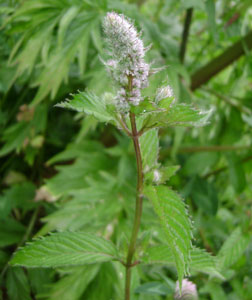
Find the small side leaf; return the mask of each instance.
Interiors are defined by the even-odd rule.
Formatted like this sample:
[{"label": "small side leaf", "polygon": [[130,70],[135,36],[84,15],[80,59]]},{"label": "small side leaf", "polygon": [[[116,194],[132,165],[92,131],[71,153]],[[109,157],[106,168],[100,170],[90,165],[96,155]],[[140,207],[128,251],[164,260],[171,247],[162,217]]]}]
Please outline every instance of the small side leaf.
[{"label": "small side leaf", "polygon": [[143,128],[166,127],[179,126],[186,127],[190,127],[197,126],[197,127],[206,125],[208,120],[210,116],[210,112],[203,112],[192,107],[188,105],[182,104],[173,104],[168,108],[161,111],[150,113],[148,114],[143,123]]},{"label": "small side leaf", "polygon": [[53,234],[44,238],[41,238],[29,243],[23,248],[17,251],[10,263],[12,265],[17,265],[29,267],[51,267],[70,266],[88,264],[98,263],[117,259],[117,250],[113,244],[103,238],[88,234],[79,232],[63,232],[59,233]]},{"label": "small side leaf", "polygon": [[83,112],[89,115],[93,115],[96,119],[102,122],[109,122],[113,120],[114,118],[113,113],[111,110],[111,105],[108,106],[105,101],[105,97],[99,97],[94,94],[90,92],[86,91],[87,92],[79,92],[78,94],[74,94],[72,100],[67,100],[67,101],[56,104],[56,107],[66,108],[80,112]]},{"label": "small side leaf", "polygon": [[186,211],[185,205],[178,195],[178,194],[171,190],[165,186],[147,186],[144,190],[144,194],[150,199],[153,205],[154,209],[160,220],[162,226],[167,237],[167,243],[170,247],[173,258],[175,262],[178,274],[178,278],[181,285],[181,283],[184,275],[188,274],[188,269],[190,258],[190,252],[192,247],[191,242],[192,235],[191,230],[191,223]]},{"label": "small side leaf", "polygon": [[178,171],[180,167],[179,165],[174,165],[176,166],[171,166],[161,167],[150,171],[145,174],[145,180],[157,184],[162,184],[169,180],[172,176],[174,176],[177,171]]},{"label": "small side leaf", "polygon": [[[207,274],[221,278],[223,278],[219,272],[216,265],[216,257],[212,256],[203,249],[196,248],[192,248],[190,252],[191,259],[190,264],[190,270],[197,272],[201,272]],[[149,247],[145,252],[142,258],[142,262],[148,264],[157,264],[170,265],[174,265],[174,261],[171,249],[166,245],[159,245],[157,246]]]},{"label": "small side leaf", "polygon": [[158,155],[159,150],[158,133],[156,129],[152,129],[144,134],[140,137],[140,145],[144,172],[147,172],[157,165]]}]

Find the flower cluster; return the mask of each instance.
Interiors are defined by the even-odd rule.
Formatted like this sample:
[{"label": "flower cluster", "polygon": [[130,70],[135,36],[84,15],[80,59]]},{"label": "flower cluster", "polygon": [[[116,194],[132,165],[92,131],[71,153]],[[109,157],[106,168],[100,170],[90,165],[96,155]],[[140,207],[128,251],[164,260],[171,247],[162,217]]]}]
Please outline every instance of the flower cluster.
[{"label": "flower cluster", "polygon": [[182,289],[180,294],[179,286],[179,282],[176,283],[176,286],[174,298],[177,300],[196,300],[198,299],[198,295],[196,285],[190,281],[186,279],[183,279],[182,284]]},{"label": "flower cluster", "polygon": [[110,11],[106,16],[103,23],[103,27],[109,51],[108,53],[111,58],[105,64],[112,77],[117,83],[120,88],[117,94],[117,103],[122,108],[128,108],[128,102],[134,105],[138,105],[141,100],[141,89],[148,85],[149,65],[144,60],[146,50],[144,47],[143,42],[140,38],[134,26],[124,15],[120,15]]}]

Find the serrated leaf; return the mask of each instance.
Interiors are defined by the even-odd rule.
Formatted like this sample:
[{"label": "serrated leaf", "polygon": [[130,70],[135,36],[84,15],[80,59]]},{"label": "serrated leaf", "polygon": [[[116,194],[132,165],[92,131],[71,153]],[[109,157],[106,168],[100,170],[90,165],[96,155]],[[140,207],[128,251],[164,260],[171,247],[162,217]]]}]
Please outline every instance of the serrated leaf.
[{"label": "serrated leaf", "polygon": [[154,167],[157,163],[158,158],[159,146],[158,133],[156,129],[152,129],[144,134],[140,137],[140,146],[142,158],[143,168],[145,172],[148,171]]},{"label": "serrated leaf", "polygon": [[218,254],[219,262],[221,267],[224,268],[228,268],[234,264],[242,255],[246,249],[248,245],[250,240],[250,236],[248,235],[243,234],[240,227],[237,227],[231,234],[224,243],[221,248]]},{"label": "serrated leaf", "polygon": [[[216,257],[212,256],[203,249],[196,248],[192,248],[190,252],[190,258],[191,256],[190,265],[190,271],[200,272],[221,278],[223,278],[218,269],[216,263]],[[175,263],[172,253],[171,249],[166,245],[159,245],[157,246],[149,247],[145,252],[142,258],[142,262],[148,264],[153,264],[174,265]]]},{"label": "serrated leaf", "polygon": [[102,122],[108,122],[113,120],[113,114],[109,108],[106,105],[105,101],[103,97],[98,97],[94,94],[90,92],[86,91],[87,92],[79,92],[78,94],[74,94],[72,100],[67,100],[67,101],[56,104],[56,107],[66,108],[80,112],[83,112],[89,115],[92,115],[97,119]]},{"label": "serrated leaf", "polygon": [[29,267],[52,267],[69,266],[90,264],[108,261],[117,259],[117,251],[114,245],[106,239],[89,234],[73,232],[63,232],[54,234],[53,234],[44,238],[41,238],[29,243],[23,248],[17,251],[10,263],[12,265],[17,265]]},{"label": "serrated leaf", "polygon": [[163,127],[167,127],[180,126],[185,127],[202,126],[206,125],[208,120],[210,116],[210,111],[206,112],[202,112],[196,109],[191,106],[183,104],[173,104],[167,109],[162,111],[149,113],[145,119],[143,123],[143,128]]},{"label": "serrated leaf", "polygon": [[181,285],[181,283],[184,275],[188,273],[188,268],[190,259],[191,243],[192,234],[191,231],[191,225],[190,220],[187,214],[185,206],[179,195],[165,186],[148,186],[144,188],[144,193],[151,201],[153,205],[154,209],[160,220],[160,222],[167,237],[167,243],[171,250],[172,255],[174,259],[178,274],[178,278]]}]

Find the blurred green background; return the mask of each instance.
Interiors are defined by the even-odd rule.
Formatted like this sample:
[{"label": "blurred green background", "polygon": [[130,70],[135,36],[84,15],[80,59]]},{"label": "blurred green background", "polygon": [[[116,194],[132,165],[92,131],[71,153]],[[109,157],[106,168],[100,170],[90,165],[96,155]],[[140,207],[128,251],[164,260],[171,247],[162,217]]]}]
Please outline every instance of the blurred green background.
[{"label": "blurred green background", "polygon": [[[0,299],[23,300],[37,299],[68,300],[89,299],[120,300],[124,284],[120,281],[121,267],[112,263],[105,263],[99,271],[94,266],[63,269],[25,269],[8,267],[8,262],[13,252],[34,236],[44,235],[51,231],[65,230],[95,232],[112,239],[124,249],[130,231],[133,215],[136,172],[133,146],[127,136],[110,126],[99,124],[92,117],[55,108],[56,103],[63,100],[79,90],[90,89],[98,95],[115,91],[100,59],[104,56],[104,44],[101,22],[107,11],[123,13],[135,21],[137,28],[141,30],[145,45],[152,45],[146,58],[155,67],[168,66],[163,71],[150,78],[150,86],[143,92],[152,96],[158,86],[168,84],[172,87],[178,102],[191,103],[198,108],[213,110],[209,125],[201,128],[171,128],[160,131],[160,161],[165,165],[180,165],[179,171],[168,183],[184,197],[194,221],[195,244],[216,255],[221,276],[208,276],[208,270],[193,274],[190,280],[197,284],[199,299],[226,300],[252,300],[252,153],[251,149],[252,107],[252,0],[141,0],[137,1],[73,0],[1,0],[0,5],[0,181],[0,250],[1,286]],[[134,273],[133,282],[136,300],[172,299],[176,275],[174,268],[152,267],[145,266]],[[150,232],[141,237],[143,241],[153,238],[160,230],[150,206],[145,202],[142,227]]]}]

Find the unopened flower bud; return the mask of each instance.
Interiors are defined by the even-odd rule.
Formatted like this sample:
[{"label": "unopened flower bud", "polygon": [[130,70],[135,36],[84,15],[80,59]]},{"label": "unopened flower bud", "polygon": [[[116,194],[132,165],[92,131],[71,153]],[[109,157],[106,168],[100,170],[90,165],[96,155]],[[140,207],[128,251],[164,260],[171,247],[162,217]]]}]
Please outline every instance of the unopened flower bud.
[{"label": "unopened flower bud", "polygon": [[166,98],[170,98],[174,96],[173,93],[173,92],[172,88],[168,85],[167,86],[159,88],[157,91],[156,98],[156,102],[158,102]]}]

